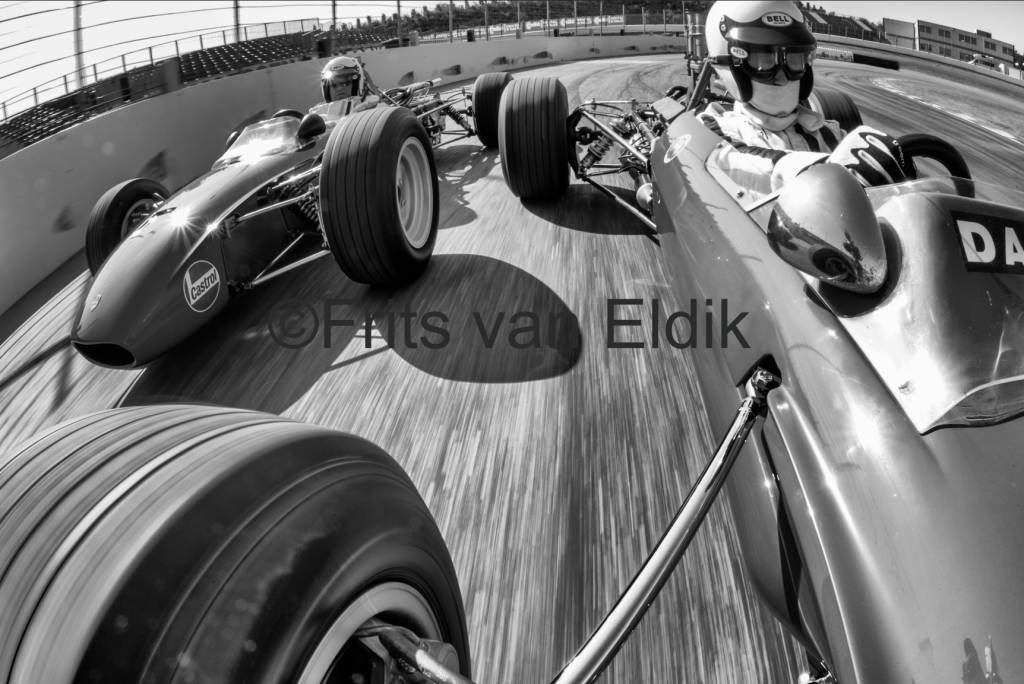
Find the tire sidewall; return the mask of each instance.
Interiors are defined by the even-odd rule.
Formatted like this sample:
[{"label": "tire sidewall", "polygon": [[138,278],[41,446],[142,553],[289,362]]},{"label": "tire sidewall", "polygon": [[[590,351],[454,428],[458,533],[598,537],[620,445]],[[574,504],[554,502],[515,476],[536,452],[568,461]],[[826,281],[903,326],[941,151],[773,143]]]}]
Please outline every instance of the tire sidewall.
[{"label": "tire sidewall", "polygon": [[[342,120],[332,132],[325,149],[320,181],[320,207],[324,234],[337,262],[349,277],[359,282],[374,284],[395,284],[412,279],[425,268],[432,254],[437,237],[440,200],[436,164],[430,139],[419,120],[410,110],[400,107],[383,107],[351,115]],[[396,194],[396,173],[403,144],[411,138],[417,140],[426,156],[430,178],[426,179],[431,197],[429,234],[424,244],[418,247],[412,246],[401,224]],[[364,192],[349,192],[354,187],[363,188]]]},{"label": "tire sidewall", "polygon": [[163,185],[156,181],[144,178],[136,178],[121,183],[108,190],[97,202],[89,216],[86,231],[86,255],[90,271],[94,276],[106,260],[123,240],[122,227],[128,212],[137,202],[157,195],[166,201],[170,194]]}]

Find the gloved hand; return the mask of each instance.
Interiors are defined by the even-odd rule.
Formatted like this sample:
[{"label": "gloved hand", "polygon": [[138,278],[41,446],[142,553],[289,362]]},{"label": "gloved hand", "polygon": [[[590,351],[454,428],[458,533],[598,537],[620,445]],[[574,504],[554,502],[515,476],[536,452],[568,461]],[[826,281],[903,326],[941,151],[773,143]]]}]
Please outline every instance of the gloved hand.
[{"label": "gloved hand", "polygon": [[870,127],[862,125],[849,132],[838,144],[826,161],[846,167],[865,187],[901,182],[917,175],[912,161],[904,156],[903,152],[895,138]]}]

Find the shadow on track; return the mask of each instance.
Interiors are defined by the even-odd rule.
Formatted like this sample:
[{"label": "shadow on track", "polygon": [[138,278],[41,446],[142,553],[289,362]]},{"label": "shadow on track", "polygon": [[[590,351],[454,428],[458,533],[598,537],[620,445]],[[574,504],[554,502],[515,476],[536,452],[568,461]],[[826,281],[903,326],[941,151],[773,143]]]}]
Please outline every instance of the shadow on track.
[{"label": "shadow on track", "polygon": [[[305,270],[287,275],[266,287],[241,296],[222,316],[161,358],[150,364],[120,400],[121,406],[184,401],[236,406],[281,413],[308,392],[324,373],[340,371],[389,351],[425,373],[446,379],[483,383],[524,382],[553,377],[569,371],[579,359],[583,341],[577,318],[551,289],[528,273],[497,259],[458,254],[435,256],[427,272],[417,282],[399,289],[370,288],[347,280],[327,258]],[[390,350],[383,340],[393,340]]]},{"label": "shadow on track", "polygon": [[[562,198],[555,202],[541,201],[525,201],[522,206],[538,217],[553,224],[572,230],[599,235],[641,235],[653,238],[653,232],[637,219],[621,208],[611,199],[586,183],[571,183]],[[635,206],[634,193],[626,188],[611,186],[610,190],[622,199]],[[594,222],[592,217],[602,217],[601,222]]]},{"label": "shadow on track", "polygon": [[499,162],[497,150],[484,149],[475,143],[471,146],[466,143],[449,147],[443,147],[434,151],[436,164],[438,171],[440,202],[439,217],[439,229],[443,230],[469,224],[479,217],[471,208],[467,190],[476,182],[486,177]]}]

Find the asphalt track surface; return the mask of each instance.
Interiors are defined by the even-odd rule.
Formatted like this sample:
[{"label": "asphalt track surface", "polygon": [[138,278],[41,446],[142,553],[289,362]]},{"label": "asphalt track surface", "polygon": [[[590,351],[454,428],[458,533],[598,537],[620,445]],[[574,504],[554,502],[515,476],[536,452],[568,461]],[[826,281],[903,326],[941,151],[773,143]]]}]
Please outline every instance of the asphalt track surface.
[{"label": "asphalt track surface", "polygon": [[[371,290],[348,281],[328,258],[239,298],[222,317],[147,370],[128,372],[95,368],[67,348],[66,337],[88,278],[83,274],[64,286],[0,346],[0,449],[6,451],[36,432],[74,416],[109,407],[164,402],[199,402],[259,409],[357,434],[381,445],[407,468],[438,520],[453,555],[467,609],[475,678],[480,683],[548,681],[595,627],[660,535],[713,447],[689,355],[673,348],[609,349],[605,341],[606,303],[609,298],[642,298],[642,318],[650,320],[650,299],[660,298],[662,311],[686,308],[670,291],[660,249],[641,224],[589,187],[575,182],[561,203],[522,205],[504,186],[497,154],[466,141],[437,151],[442,206],[436,256],[422,280],[400,291]],[[728,505],[719,500],[689,553],[603,680],[622,682],[794,682],[803,661],[801,653],[754,598],[745,580]],[[872,84],[872,78],[894,74],[868,67],[818,62],[819,83],[839,84],[859,101],[865,122],[897,134],[925,131],[959,145],[977,178],[996,181],[1024,176],[1024,147],[906,98],[889,95]],[[655,99],[671,84],[684,81],[678,56],[651,56],[557,65],[536,72],[561,77],[574,104],[582,97]],[[419,342],[422,320],[410,324],[410,345],[399,315],[387,323],[386,311],[447,315],[449,339],[440,349],[427,349]],[[543,329],[540,346],[518,349],[509,340],[517,310],[538,313]],[[324,310],[337,320],[381,319],[366,342],[365,329],[338,325],[324,345]],[[1022,104],[994,96],[994,106],[1022,109]],[[960,88],[965,97],[988,97],[983,91]],[[498,334],[489,346],[479,328]]]}]

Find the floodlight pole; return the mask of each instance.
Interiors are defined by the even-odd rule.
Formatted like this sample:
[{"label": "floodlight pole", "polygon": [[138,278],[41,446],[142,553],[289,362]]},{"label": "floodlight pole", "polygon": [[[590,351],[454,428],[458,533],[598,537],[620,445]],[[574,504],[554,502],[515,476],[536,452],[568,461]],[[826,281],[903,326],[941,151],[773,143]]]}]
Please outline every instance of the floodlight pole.
[{"label": "floodlight pole", "polygon": [[397,20],[397,31],[398,47],[402,47],[402,33],[401,4],[400,0],[396,0],[396,4],[397,12],[396,16]]},{"label": "floodlight pole", "polygon": [[81,18],[82,4],[81,0],[75,0],[73,10],[73,27],[75,58],[75,83],[76,89],[84,86],[85,72],[83,57],[82,30],[82,23]]},{"label": "floodlight pole", "polygon": [[234,27],[234,42],[237,43],[241,42],[240,21],[240,4],[239,0],[234,0],[233,3]]}]

